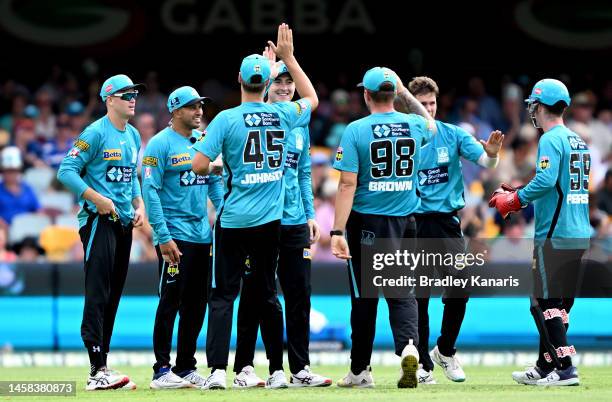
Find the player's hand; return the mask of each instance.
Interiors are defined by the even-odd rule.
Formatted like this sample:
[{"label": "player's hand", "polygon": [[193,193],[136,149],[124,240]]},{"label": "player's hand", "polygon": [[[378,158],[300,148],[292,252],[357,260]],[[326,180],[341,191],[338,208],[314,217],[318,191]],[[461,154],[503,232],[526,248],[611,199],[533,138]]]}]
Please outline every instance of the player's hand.
[{"label": "player's hand", "polygon": [[293,56],[294,48],[292,36],[292,31],[287,24],[284,23],[279,26],[278,31],[277,41],[276,46],[272,41],[268,41],[268,45],[276,55],[276,56],[282,60],[284,60]]},{"label": "player's hand", "polygon": [[263,50],[262,55],[269,60],[271,72],[270,73],[270,80],[274,80],[278,75],[280,62],[276,62],[276,55],[270,46],[265,46],[264,51]]},{"label": "player's hand", "polygon": [[500,188],[496,189],[489,200],[489,207],[497,209],[504,220],[510,213],[517,212],[526,206],[522,206],[516,189],[510,185],[502,183]]},{"label": "player's hand", "polygon": [[309,228],[310,234],[310,244],[314,244],[315,243],[319,240],[320,236],[320,229],[318,223],[313,219],[308,219],[307,223]]},{"label": "player's hand", "polygon": [[170,240],[169,242],[159,245],[163,260],[170,264],[176,264],[180,263],[180,257],[182,254],[173,240]]},{"label": "player's hand", "polygon": [[331,239],[331,248],[332,254],[338,258],[343,259],[352,259],[349,249],[348,244],[344,236],[334,235]]},{"label": "player's hand", "polygon": [[145,210],[143,205],[142,205],[136,209],[135,210],[134,217],[132,222],[134,227],[139,227],[143,225],[144,224],[144,220]]},{"label": "player's hand", "polygon": [[209,174],[217,175],[221,175],[223,172],[223,161],[220,155],[216,160],[210,163],[209,168]]},{"label": "player's hand", "polygon": [[110,199],[101,195],[95,198],[94,204],[96,207],[98,214],[103,215],[107,215],[112,214],[110,215],[116,216],[117,215],[115,207],[113,201]]},{"label": "player's hand", "polygon": [[497,157],[500,150],[502,146],[504,138],[504,134],[498,130],[496,130],[491,132],[489,137],[487,141],[481,140],[480,141],[489,157],[493,158]]}]

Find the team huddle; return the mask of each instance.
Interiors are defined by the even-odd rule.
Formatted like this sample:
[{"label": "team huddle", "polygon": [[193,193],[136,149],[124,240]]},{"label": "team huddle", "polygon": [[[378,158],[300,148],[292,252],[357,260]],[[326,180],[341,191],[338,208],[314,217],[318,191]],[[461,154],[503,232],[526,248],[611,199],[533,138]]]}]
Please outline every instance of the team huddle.
[{"label": "team huddle", "polygon": [[[314,87],[294,56],[292,30],[281,24],[276,44],[270,41],[263,53],[244,57],[240,69],[241,105],[221,112],[200,132],[204,108],[211,100],[186,85],[169,94],[170,124],[148,142],[142,160],[142,189],[138,176],[139,132],[127,122],[134,116],[137,96],[145,88],[125,75],[115,75],[103,83],[100,94],[108,113],[85,129],[63,161],[57,178],[80,199],[79,231],[85,252],[85,298],[81,334],[91,364],[86,390],[137,388],[128,376],[108,368],[107,361],[116,314],[128,269],[133,227],[143,225],[146,213],[153,230],[153,240],[159,260],[159,300],[153,332],[154,363],[151,389],[201,388],[205,390],[226,388],[234,303],[240,293],[233,388],[323,387],[332,385],[332,380],[311,370],[309,361],[311,247],[321,232],[315,220],[311,179],[309,121],[319,102]],[[461,157],[486,169],[496,168],[504,135],[496,130],[479,142],[462,128],[435,120],[439,86],[429,77],[416,77],[405,86],[397,74],[384,66],[367,70],[360,84],[370,115],[348,124],[335,156],[334,166],[340,173],[331,248],[334,256],[347,261],[347,274],[351,292],[351,357],[349,373],[337,382],[338,387],[375,387],[370,364],[373,349],[378,297],[363,297],[362,278],[373,267],[363,266],[361,256],[371,245],[364,240],[364,233],[415,247],[419,239],[437,239],[438,252],[462,253],[466,248],[458,212],[464,207]],[[572,300],[559,277],[576,273],[589,238],[588,193],[589,153],[584,141],[564,126],[562,116],[571,99],[566,87],[559,81],[548,79],[537,82],[527,102],[532,123],[541,130],[535,178],[519,190],[503,183],[488,202],[504,217],[534,202],[536,224],[533,277],[538,286],[531,301],[531,311],[541,336],[537,365],[511,375],[517,383],[535,385],[578,385],[579,378],[570,356],[576,353],[566,337]],[[419,384],[435,384],[434,363],[455,383],[467,380],[454,348],[466,311],[469,292],[459,294],[447,288],[443,296],[444,310],[441,331],[434,348],[429,352],[429,298],[411,294],[385,295],[396,353],[400,358],[399,388],[415,388]],[[254,351],[259,327],[269,363],[269,375],[265,381],[254,372]],[[203,325],[207,308],[206,354],[210,375],[201,375],[196,368],[196,342]],[[173,366],[170,357],[174,321],[179,314],[176,358]],[[288,381],[283,366],[284,320],[286,327],[290,373]],[[208,199],[217,211],[213,228],[208,220]],[[277,277],[285,299],[285,318],[277,294]],[[461,275],[458,269],[439,268],[442,275]],[[408,113],[397,112],[393,102],[398,101]],[[428,172],[437,172],[437,180],[427,180]],[[584,239],[586,244],[563,240]],[[292,101],[296,91],[300,100]]]}]

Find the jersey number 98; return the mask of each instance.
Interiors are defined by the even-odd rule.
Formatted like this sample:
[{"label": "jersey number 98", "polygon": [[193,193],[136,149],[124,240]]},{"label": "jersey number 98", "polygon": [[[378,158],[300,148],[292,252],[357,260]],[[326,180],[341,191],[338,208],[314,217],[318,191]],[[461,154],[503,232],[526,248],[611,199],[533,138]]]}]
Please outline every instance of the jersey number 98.
[{"label": "jersey number 98", "polygon": [[410,177],[413,173],[414,163],[413,158],[416,148],[414,138],[401,138],[394,142],[390,140],[375,141],[370,144],[370,157],[372,165],[371,174],[372,178],[380,178],[389,177],[394,174],[394,169],[396,177]]}]

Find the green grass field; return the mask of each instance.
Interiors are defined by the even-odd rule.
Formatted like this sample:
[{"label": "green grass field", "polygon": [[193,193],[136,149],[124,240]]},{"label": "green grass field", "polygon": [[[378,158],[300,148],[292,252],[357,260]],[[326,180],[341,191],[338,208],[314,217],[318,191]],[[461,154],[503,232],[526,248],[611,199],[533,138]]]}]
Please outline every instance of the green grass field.
[{"label": "green grass field", "polygon": [[[465,401],[532,401],[536,402],[553,401],[557,402],[572,401],[612,401],[612,367],[585,367],[580,369],[582,385],[575,387],[540,388],[517,385],[510,379],[510,373],[520,367],[469,367],[465,370],[468,377],[466,383],[452,383],[444,378],[440,369],[435,370],[438,385],[420,387],[416,389],[397,390],[395,382],[399,370],[392,367],[374,367],[373,373],[377,388],[371,389],[341,389],[337,387],[306,389],[290,389],[270,391],[264,389],[212,391],[202,391],[195,389],[164,391],[153,391],[148,388],[151,372],[149,367],[116,368],[130,376],[139,385],[136,391],[108,391],[88,392],[84,391],[86,368],[0,368],[0,381],[15,380],[73,380],[77,381],[77,396],[79,400],[117,401],[121,400],[138,401],[204,400],[209,401],[289,401],[293,402],[302,401],[314,402],[335,401],[350,401],[354,402],[375,400],[384,401],[448,401],[452,402]],[[316,367],[317,372],[331,376],[335,381],[346,373],[348,367],[338,366]],[[15,397],[9,399],[18,401],[35,400],[68,400],[64,397]],[[260,367],[257,372],[263,377],[266,373],[264,368]],[[232,375],[228,375],[228,384],[231,384]]]}]

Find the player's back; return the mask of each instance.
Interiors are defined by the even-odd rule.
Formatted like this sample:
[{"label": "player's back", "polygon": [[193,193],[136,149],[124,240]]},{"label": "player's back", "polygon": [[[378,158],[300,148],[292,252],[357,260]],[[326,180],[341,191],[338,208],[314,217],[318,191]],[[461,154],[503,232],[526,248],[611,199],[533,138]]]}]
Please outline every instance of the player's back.
[{"label": "player's back", "polygon": [[584,141],[575,133],[564,126],[559,125],[547,132],[541,137],[538,152],[538,164],[537,169],[542,172],[548,169],[558,171],[554,187],[547,191],[544,196],[534,201],[536,224],[535,239],[551,238],[556,239],[568,239],[564,242],[552,242],[559,248],[584,248],[584,242],[580,239],[588,239],[590,235],[590,225],[588,205],[589,199],[588,187],[591,162],[588,148]]},{"label": "player's back", "polygon": [[213,156],[214,142],[218,145],[219,151],[223,154],[225,190],[224,204],[221,213],[221,225],[225,228],[253,227],[281,219],[283,211],[284,193],[283,169],[286,152],[286,142],[292,128],[307,123],[310,115],[310,109],[308,103],[301,100],[297,102],[285,102],[270,104],[259,102],[246,102],[234,108],[223,111],[209,125],[202,150],[209,157]]},{"label": "player's back", "polygon": [[352,208],[359,213],[392,216],[405,216],[416,211],[421,203],[417,191],[416,173],[419,171],[420,147],[430,140],[432,131],[425,119],[417,115],[410,115],[395,111],[384,113],[375,113],[351,123],[346,129],[336,156],[335,169],[357,173],[358,181]]}]

